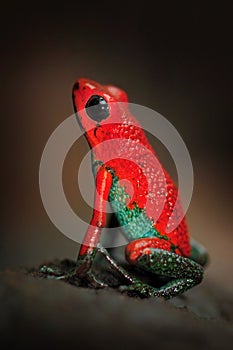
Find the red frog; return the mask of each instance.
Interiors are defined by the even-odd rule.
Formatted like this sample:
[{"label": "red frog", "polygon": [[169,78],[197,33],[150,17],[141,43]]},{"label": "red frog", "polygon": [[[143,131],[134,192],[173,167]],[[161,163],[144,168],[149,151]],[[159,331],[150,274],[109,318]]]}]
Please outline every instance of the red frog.
[{"label": "red frog", "polygon": [[[71,273],[87,281],[92,287],[102,287],[106,285],[97,279],[92,270],[92,264],[98,251],[103,254],[111,265],[126,281],[125,285],[119,287],[121,291],[133,292],[142,297],[158,296],[168,299],[184,292],[201,282],[203,275],[203,267],[207,261],[207,255],[205,249],[198,243],[190,239],[186,222],[178,194],[177,187],[160,163],[155,153],[139,123],[129,110],[127,94],[122,90],[114,86],[104,86],[91,80],[81,78],[73,85],[73,101],[77,119],[92,150],[93,170],[96,186],[93,215],[80,249],[76,269]],[[125,253],[128,263],[144,271],[167,277],[169,281],[161,287],[156,288],[143,282],[130,274],[111,257],[109,251],[101,246],[99,242],[102,228],[106,226],[106,202],[110,202],[120,226],[129,242],[125,249]],[[177,226],[174,217],[184,217]],[[176,211],[176,215],[172,216],[173,211]]]}]

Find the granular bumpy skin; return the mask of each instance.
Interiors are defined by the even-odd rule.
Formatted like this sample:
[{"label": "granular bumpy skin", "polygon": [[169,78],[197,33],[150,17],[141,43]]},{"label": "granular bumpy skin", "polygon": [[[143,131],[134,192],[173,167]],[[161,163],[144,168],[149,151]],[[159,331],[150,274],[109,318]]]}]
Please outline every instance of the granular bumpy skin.
[{"label": "granular bumpy skin", "polygon": [[[110,265],[126,282],[119,290],[135,293],[141,297],[148,297],[155,296],[169,298],[182,293],[196,285],[202,280],[203,270],[201,264],[205,264],[207,260],[206,251],[198,244],[191,244],[188,230],[177,188],[175,184],[159,161],[157,156],[140,125],[129,109],[127,94],[122,90],[114,86],[103,86],[91,80],[82,78],[75,83],[73,89],[73,102],[78,122],[84,132],[92,151],[92,167],[96,185],[93,214],[91,221],[81,245],[76,267],[69,278],[78,276],[94,288],[105,287],[104,283],[96,277],[92,267],[97,252],[101,253]],[[107,250],[100,245],[100,238],[102,231],[106,224],[106,202],[110,202],[120,226],[123,232],[129,241],[125,249],[126,260],[132,265],[144,271],[170,279],[166,284],[158,288],[148,285],[128,272],[115,261]]]},{"label": "granular bumpy skin", "polygon": [[[198,261],[205,261],[201,256],[203,252],[197,245],[194,250],[191,246],[189,234],[177,188],[175,184],[161,164],[139,123],[129,111],[127,94],[122,90],[114,86],[103,86],[89,79],[79,79],[73,90],[73,102],[78,121],[92,150],[93,167],[96,178],[96,187],[99,197],[95,199],[95,207],[90,227],[88,229],[79,253],[79,262],[84,254],[89,260],[93,259],[94,247],[98,245],[101,229],[105,223],[105,216],[104,212],[106,204],[106,196],[114,211],[122,230],[130,242],[125,249],[126,259],[131,264],[151,273],[174,278],[159,290],[145,285],[118,266],[109,255],[107,251],[101,250],[113,268],[124,277],[129,284],[125,289],[137,291],[139,295],[158,296],[168,297],[180,294],[200,282],[203,274],[203,268],[197,263],[189,259],[191,255]],[[89,110],[90,104],[94,109]],[[195,255],[191,253],[195,251]]]},{"label": "granular bumpy skin", "polygon": [[145,270],[152,271],[156,274],[161,274],[161,271],[164,276],[179,278],[177,279],[186,278],[190,278],[195,276],[196,279],[200,281],[202,280],[203,272],[203,268],[198,264],[190,259],[182,257],[176,254],[171,254],[164,250],[156,249],[152,249],[152,254],[146,254],[142,256],[138,259],[138,266],[143,268]]},{"label": "granular bumpy skin", "polygon": [[165,276],[175,278],[163,286],[159,288],[151,287],[143,283],[136,281],[134,285],[123,287],[122,291],[132,292],[136,292],[142,297],[154,297],[152,296],[162,297],[168,299],[180,294],[198,284],[202,281],[203,275],[203,268],[198,264],[190,259],[169,252],[165,250],[157,249],[153,249],[150,254],[145,254],[140,257],[137,262],[137,266],[143,270],[146,271]]},{"label": "granular bumpy skin", "polygon": [[[125,136],[125,133],[121,133],[121,128],[125,129],[125,125],[120,125],[107,125],[105,131],[105,125],[101,126],[102,132],[101,134],[108,135],[108,129],[112,128],[111,139],[117,139],[116,148],[113,142],[113,147],[105,149],[101,144],[97,147],[101,155],[101,159],[114,175],[109,197],[111,203],[122,228],[129,240],[152,236],[160,235],[161,239],[169,240],[174,245],[178,247],[177,254],[189,257],[191,252],[188,229],[184,217],[177,227],[171,217],[176,203],[177,217],[183,217],[183,213],[181,205],[179,202],[178,193],[175,185],[169,176],[158,161],[154,151],[148,143],[143,130],[134,131],[140,128],[134,125],[130,127],[134,132],[129,141],[123,138],[119,139],[119,133]],[[137,230],[131,229],[135,236],[131,236],[130,230],[124,227],[127,224],[133,226],[135,219],[139,214],[142,219],[138,219]],[[174,230],[167,232],[167,228],[174,226]],[[122,187],[121,183],[122,179],[127,182]],[[132,219],[131,224],[128,218],[131,214]],[[101,138],[101,143],[106,140]],[[111,159],[106,162],[105,159]]]}]

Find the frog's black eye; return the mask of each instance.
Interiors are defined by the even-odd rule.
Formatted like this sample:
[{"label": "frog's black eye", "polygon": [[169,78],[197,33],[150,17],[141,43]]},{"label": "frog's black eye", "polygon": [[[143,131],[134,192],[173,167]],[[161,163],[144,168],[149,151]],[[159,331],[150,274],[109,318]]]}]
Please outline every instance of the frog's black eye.
[{"label": "frog's black eye", "polygon": [[105,99],[101,96],[97,95],[93,95],[88,101],[86,104],[85,108],[87,113],[90,118],[98,122],[105,119],[109,116],[109,108],[108,104]]}]

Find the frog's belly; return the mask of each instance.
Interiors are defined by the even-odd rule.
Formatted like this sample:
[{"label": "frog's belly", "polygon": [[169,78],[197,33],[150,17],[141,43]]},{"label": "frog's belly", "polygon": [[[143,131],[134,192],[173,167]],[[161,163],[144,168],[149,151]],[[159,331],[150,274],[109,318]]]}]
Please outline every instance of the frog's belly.
[{"label": "frog's belly", "polygon": [[129,207],[127,204],[130,197],[123,186],[121,186],[117,178],[113,178],[113,184],[111,188],[109,196],[109,200],[123,232],[129,240],[133,240],[146,237],[162,237],[154,227],[154,221],[147,216],[145,209],[141,208],[137,205],[133,207]]}]

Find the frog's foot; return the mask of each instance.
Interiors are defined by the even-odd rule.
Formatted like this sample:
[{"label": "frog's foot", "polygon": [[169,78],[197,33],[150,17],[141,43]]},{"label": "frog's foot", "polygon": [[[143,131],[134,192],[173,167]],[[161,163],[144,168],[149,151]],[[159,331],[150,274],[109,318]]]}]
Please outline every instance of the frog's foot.
[{"label": "frog's foot", "polygon": [[73,270],[69,271],[71,272],[66,272],[58,268],[51,267],[46,265],[44,265],[40,267],[39,272],[43,277],[53,279],[62,280],[66,280],[70,279],[75,276],[75,271]]},{"label": "frog's foot", "polygon": [[123,293],[127,293],[130,296],[135,296],[133,295],[143,298],[156,297],[160,296],[158,290],[155,288],[139,281],[138,279],[137,281],[135,281],[130,285],[123,285],[118,288],[119,291]]},{"label": "frog's foot", "polygon": [[62,279],[64,275],[63,271],[58,268],[53,268],[49,266],[45,265],[44,265],[40,267],[39,272],[40,273],[44,276],[42,277],[58,279]]},{"label": "frog's foot", "polygon": [[64,271],[58,268],[51,267],[46,265],[44,265],[40,267],[39,272],[43,277],[50,279],[62,280],[68,282],[72,283],[73,282],[77,282],[79,286],[80,285],[88,285],[89,287],[96,288],[100,288],[107,287],[108,285],[98,279],[90,269],[84,272],[84,267],[80,265],[67,272]]},{"label": "frog's foot", "polygon": [[187,280],[183,280],[182,279],[178,280],[170,281],[163,286],[158,288],[153,287],[145,283],[139,282],[141,281],[134,282],[130,285],[123,285],[119,287],[119,291],[123,293],[127,293],[130,297],[135,295],[142,298],[157,297],[161,297],[167,300],[176,296],[183,293],[184,292],[195,285],[194,281],[191,279]]}]

